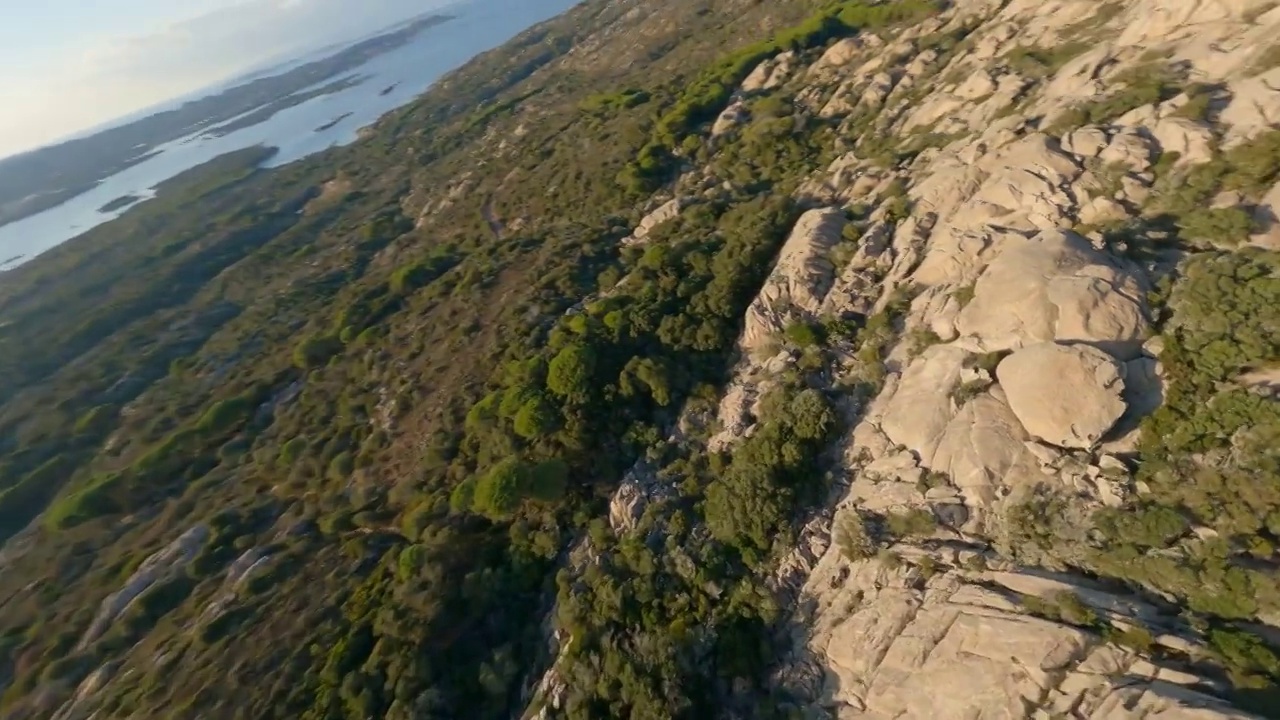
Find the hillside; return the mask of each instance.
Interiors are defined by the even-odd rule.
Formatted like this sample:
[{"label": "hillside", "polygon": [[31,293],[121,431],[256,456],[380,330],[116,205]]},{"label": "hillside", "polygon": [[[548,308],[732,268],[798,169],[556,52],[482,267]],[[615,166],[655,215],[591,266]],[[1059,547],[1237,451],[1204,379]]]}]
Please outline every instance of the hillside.
[{"label": "hillside", "polygon": [[1280,716],[1280,228],[1280,5],[1262,0],[894,0],[890,2],[591,0],[454,72],[416,103],[382,119],[361,142],[270,171],[254,170],[266,149],[235,153],[173,179],[155,199],[3,276],[0,304],[0,711],[12,718],[1053,718],[1207,720]]}]

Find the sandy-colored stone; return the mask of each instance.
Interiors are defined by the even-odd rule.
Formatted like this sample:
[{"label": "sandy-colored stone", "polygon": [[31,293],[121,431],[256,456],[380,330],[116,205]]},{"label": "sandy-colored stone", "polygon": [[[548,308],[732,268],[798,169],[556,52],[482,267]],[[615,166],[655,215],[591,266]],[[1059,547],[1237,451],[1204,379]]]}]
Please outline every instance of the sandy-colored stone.
[{"label": "sandy-colored stone", "polygon": [[967,506],[979,512],[974,514],[973,520],[982,520],[981,511],[990,507],[1002,494],[1002,489],[1032,486],[1040,476],[1038,462],[1025,446],[1029,437],[997,388],[995,393],[986,393],[967,402],[946,427],[929,464],[933,470],[945,473],[960,490]]},{"label": "sandy-colored stone", "polygon": [[647,241],[650,233],[656,228],[665,223],[678,217],[680,213],[690,203],[688,198],[678,197],[664,203],[641,219],[631,236],[622,242],[628,245],[642,244]]},{"label": "sandy-colored stone", "polygon": [[1175,152],[1179,154],[1179,164],[1201,164],[1213,159],[1214,138],[1212,132],[1202,124],[1185,118],[1171,117],[1162,119],[1148,129],[1161,148],[1162,152],[1169,153]]},{"label": "sandy-colored stone", "polygon": [[846,220],[843,210],[832,208],[808,211],[800,217],[780,252],[773,271],[755,300],[747,311],[742,342],[744,349],[753,350],[760,348],[791,322],[818,312],[835,278],[834,268],[827,253],[840,239]]},{"label": "sandy-colored stone", "polygon": [[1051,444],[1071,448],[1089,448],[1105,435],[1125,411],[1123,369],[1112,357],[1093,347],[1082,345],[1069,346],[1050,343],[1021,348],[1002,361],[997,370],[997,377],[1008,398],[1011,409],[1029,433]]},{"label": "sandy-colored stone", "polygon": [[1030,239],[1009,240],[977,282],[972,302],[961,313],[957,326],[962,334],[976,336],[989,350],[1014,349],[1032,344],[1053,341],[1090,343],[1124,358],[1135,356],[1150,331],[1142,300],[1142,287],[1138,280],[1091,246],[1085,239],[1071,232],[1049,231]]},{"label": "sandy-colored stone", "polygon": [[970,354],[961,348],[950,345],[935,345],[925,350],[922,355],[914,360],[904,373],[884,412],[880,427],[890,439],[918,453],[922,457],[932,457],[943,434],[956,411],[950,397],[950,391],[958,384],[964,360]]}]

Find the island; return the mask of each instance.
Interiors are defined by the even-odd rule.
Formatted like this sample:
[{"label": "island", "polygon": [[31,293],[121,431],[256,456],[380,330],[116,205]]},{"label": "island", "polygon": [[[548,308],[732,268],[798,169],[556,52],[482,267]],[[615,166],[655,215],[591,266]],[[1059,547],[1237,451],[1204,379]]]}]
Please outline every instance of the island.
[{"label": "island", "polygon": [[145,198],[134,194],[128,194],[112,200],[102,206],[97,210],[101,213],[112,213],[126,208]]}]

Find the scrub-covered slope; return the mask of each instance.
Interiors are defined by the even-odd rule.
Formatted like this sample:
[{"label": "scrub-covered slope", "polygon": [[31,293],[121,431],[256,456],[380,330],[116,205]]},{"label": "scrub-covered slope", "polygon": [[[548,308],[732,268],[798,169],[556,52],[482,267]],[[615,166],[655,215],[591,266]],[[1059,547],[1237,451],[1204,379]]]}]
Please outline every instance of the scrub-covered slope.
[{"label": "scrub-covered slope", "polygon": [[1275,203],[1280,203],[1280,9],[1265,1],[643,2],[593,0],[472,63],[354,146],[266,174],[239,157],[197,171],[152,202],[5,277],[0,306],[0,430],[0,527],[8,539],[0,558],[0,704],[13,717],[452,717],[1231,718],[1276,715],[1280,602],[1275,543],[1280,541],[1280,278]]}]

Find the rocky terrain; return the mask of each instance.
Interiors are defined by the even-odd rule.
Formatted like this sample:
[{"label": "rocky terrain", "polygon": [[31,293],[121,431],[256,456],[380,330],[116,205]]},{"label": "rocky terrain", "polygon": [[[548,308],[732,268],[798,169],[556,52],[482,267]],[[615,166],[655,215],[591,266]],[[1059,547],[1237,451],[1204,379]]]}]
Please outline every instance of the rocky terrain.
[{"label": "rocky terrain", "polygon": [[363,145],[206,192],[138,225],[148,232],[220,209],[228,216],[136,250],[43,259],[0,294],[0,349],[45,323],[72,347],[117,316],[87,290],[50,321],[43,289],[64,260],[106,288],[110,270],[177,257],[200,281],[127,296],[126,308],[162,307],[59,363],[0,354],[33,389],[0,394],[1,470],[24,479],[0,497],[7,542],[0,554],[0,709],[22,718],[753,718],[1205,720],[1280,716],[1280,12],[1269,0],[896,0],[884,3],[593,0],[449,77],[418,105],[369,129]]},{"label": "rocky terrain", "polygon": [[[725,452],[754,431],[760,399],[801,357],[778,342],[789,326],[902,307],[880,387],[831,449],[839,484],[779,568],[775,585],[791,605],[791,653],[774,678],[808,700],[803,716],[851,718],[1253,718],[1224,700],[1226,680],[1201,664],[1213,653],[1159,592],[1021,564],[1010,556],[1009,516],[1044,488],[1067,495],[1076,521],[1098,507],[1131,508],[1150,490],[1135,479],[1141,422],[1161,406],[1167,381],[1152,295],[1200,253],[1255,252],[1270,265],[1269,291],[1274,298],[1279,242],[1270,222],[1280,185],[1255,197],[1227,190],[1206,199],[1217,210],[1240,210],[1259,220],[1242,235],[1158,249],[1145,258],[1116,246],[1108,230],[1146,222],[1156,214],[1169,173],[1187,173],[1269,133],[1280,118],[1280,71],[1268,68],[1280,7],[1260,0],[970,1],[896,34],[859,34],[808,57],[787,52],[757,65],[712,127],[710,143],[723,148],[751,121],[750,100],[763,92],[783,93],[807,113],[840,121],[831,166],[798,186],[795,197],[812,208],[800,218],[745,319],[739,364],[720,402],[708,449]],[[639,223],[638,241],[722,178],[693,166],[674,187],[675,196]],[[633,479],[614,497],[614,513],[624,533],[662,486]],[[868,373],[854,348],[834,346],[832,367],[818,381],[828,390],[851,384]],[[907,536],[875,539],[872,519],[916,514],[926,520]],[[1175,73],[1180,85],[1132,100],[1126,96],[1151,73]],[[1110,101],[1124,104],[1094,117],[1078,109]],[[1272,637],[1280,617],[1272,611],[1257,620]],[[872,152],[913,149],[906,159],[886,161]],[[1280,310],[1261,307],[1273,332]],[[555,688],[554,668],[541,687]]]}]

